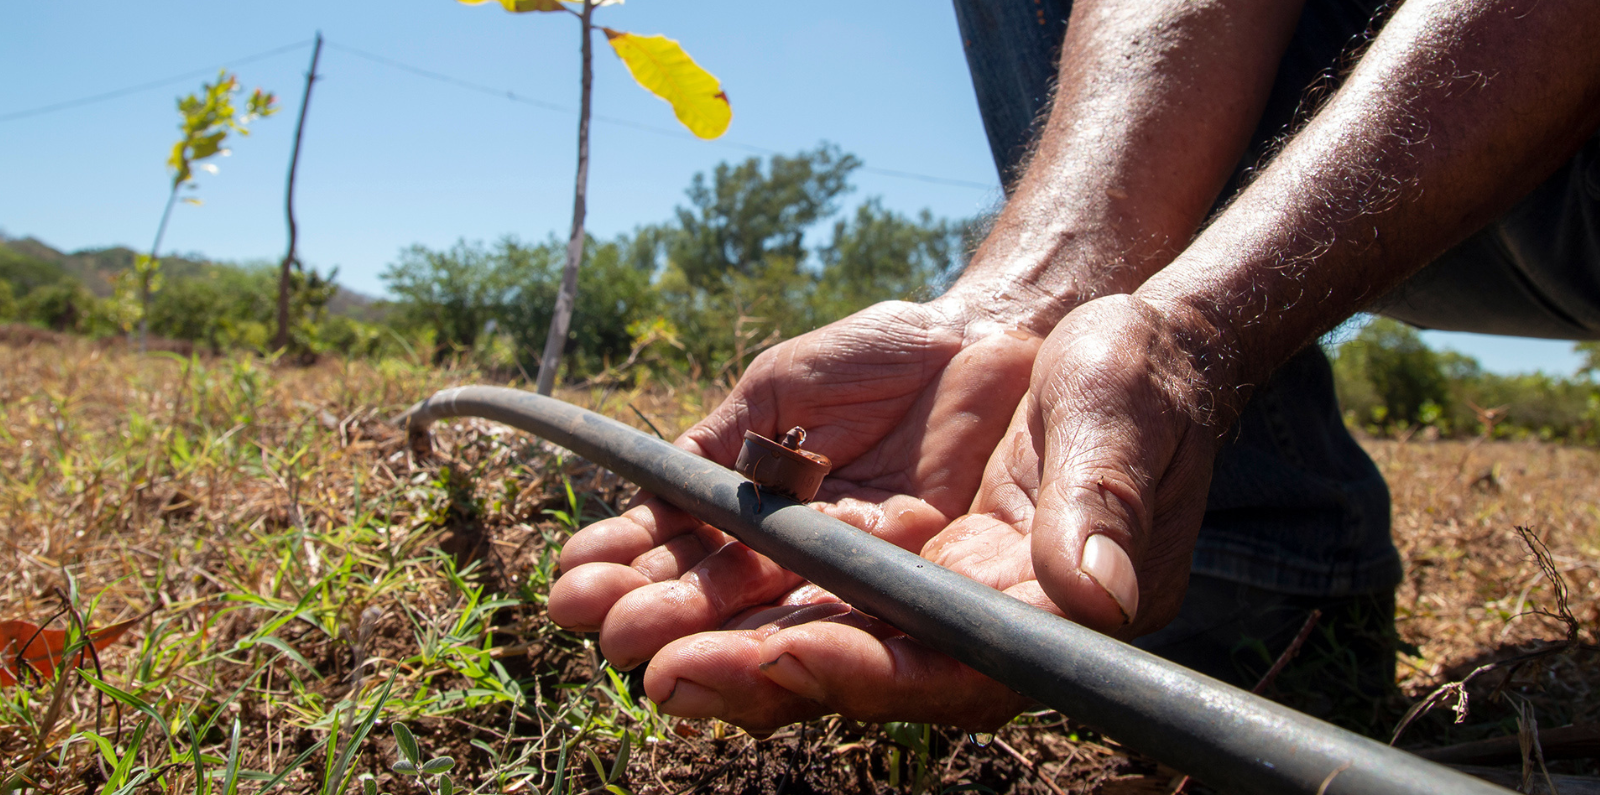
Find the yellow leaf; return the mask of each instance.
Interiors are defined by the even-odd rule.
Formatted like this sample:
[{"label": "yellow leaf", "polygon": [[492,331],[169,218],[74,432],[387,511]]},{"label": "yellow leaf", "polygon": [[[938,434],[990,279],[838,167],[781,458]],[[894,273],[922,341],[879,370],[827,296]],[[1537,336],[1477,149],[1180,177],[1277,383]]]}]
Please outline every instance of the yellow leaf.
[{"label": "yellow leaf", "polygon": [[726,131],[731,120],[731,106],[717,78],[699,66],[682,48],[677,41],[661,36],[642,36],[604,28],[608,41],[639,84],[672,105],[677,119],[698,137],[708,139],[719,137]]},{"label": "yellow leaf", "polygon": [[[527,12],[545,12],[564,11],[569,10],[558,0],[497,0],[508,12],[518,13]],[[490,1],[488,0],[457,0],[463,4],[476,5]]]}]

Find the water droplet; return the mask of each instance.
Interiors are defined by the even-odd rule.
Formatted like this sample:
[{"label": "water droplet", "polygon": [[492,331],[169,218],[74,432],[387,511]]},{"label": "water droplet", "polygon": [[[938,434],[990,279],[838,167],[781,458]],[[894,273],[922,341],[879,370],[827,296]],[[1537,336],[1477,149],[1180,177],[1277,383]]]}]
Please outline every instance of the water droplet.
[{"label": "water droplet", "polygon": [[986,747],[994,741],[994,734],[986,732],[978,732],[976,733],[969,733],[967,737],[968,741],[974,745],[981,748]]}]

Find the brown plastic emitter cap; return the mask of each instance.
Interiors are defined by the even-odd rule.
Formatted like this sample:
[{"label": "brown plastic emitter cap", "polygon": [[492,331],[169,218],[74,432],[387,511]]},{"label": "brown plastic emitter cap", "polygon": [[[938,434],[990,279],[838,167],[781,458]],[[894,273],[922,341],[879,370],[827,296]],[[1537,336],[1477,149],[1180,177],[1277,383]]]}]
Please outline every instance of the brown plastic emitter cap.
[{"label": "brown plastic emitter cap", "polygon": [[831,461],[825,456],[801,449],[805,436],[805,429],[797,427],[787,432],[781,441],[774,441],[751,431],[745,431],[744,442],[734,468],[738,472],[762,487],[802,502],[809,502],[814,498],[824,478],[831,469]]}]

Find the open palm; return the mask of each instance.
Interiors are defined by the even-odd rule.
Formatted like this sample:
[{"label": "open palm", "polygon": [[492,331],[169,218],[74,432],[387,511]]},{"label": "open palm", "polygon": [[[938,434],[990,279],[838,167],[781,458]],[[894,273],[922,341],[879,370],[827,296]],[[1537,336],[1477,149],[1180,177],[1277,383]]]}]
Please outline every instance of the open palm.
[{"label": "open palm", "polygon": [[[807,428],[807,447],[832,457],[836,468],[819,495],[818,509],[913,551],[968,509],[991,452],[1004,433],[1009,412],[1025,392],[1038,339],[1025,333],[982,329],[934,305],[886,303],[788,342],[758,357],[736,389],[713,413],[678,440],[678,445],[728,466],[736,458],[745,429],[773,437],[796,425]],[[658,651],[684,637],[739,626],[756,618],[766,623],[798,612],[790,621],[823,611],[843,612],[833,598],[716,530],[653,498],[619,516],[575,533],[562,552],[562,576],[551,592],[550,617],[570,629],[599,630],[601,650],[617,666],[626,668],[655,657],[651,670],[672,670],[676,659],[660,659]],[[731,673],[760,679],[756,664],[717,644],[744,645],[737,632],[700,635],[690,660],[730,652],[736,658],[697,674],[703,679]],[[697,685],[676,686],[684,697]],[[746,725],[786,723],[762,719]]]}]

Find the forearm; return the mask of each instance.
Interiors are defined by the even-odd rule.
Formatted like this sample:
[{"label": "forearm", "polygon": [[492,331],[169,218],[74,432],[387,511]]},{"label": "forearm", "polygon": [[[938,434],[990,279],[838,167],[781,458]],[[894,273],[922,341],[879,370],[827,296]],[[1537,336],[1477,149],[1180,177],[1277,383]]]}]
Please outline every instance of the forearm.
[{"label": "forearm", "polygon": [[946,295],[1001,321],[1024,325],[1044,335],[1070,308],[1099,295],[1130,292],[1170,261],[1190,240],[1246,148],[1299,12],[1299,3],[1278,0],[1225,0],[1219,3],[1178,0],[1080,0],[1074,7],[1062,53],[1055,101],[1026,173],[961,279]]},{"label": "forearm", "polygon": [[[1140,289],[1138,296],[1188,306],[1209,326],[1208,380],[1220,384],[1258,384],[1294,351],[1405,279],[1418,268],[1496,216],[1568,158],[1600,122],[1600,9],[1587,0],[1439,2],[1412,0],[1399,9],[1340,91],[1229,209],[1179,259]],[[1245,395],[1217,395],[1225,403],[1241,403]]]}]

